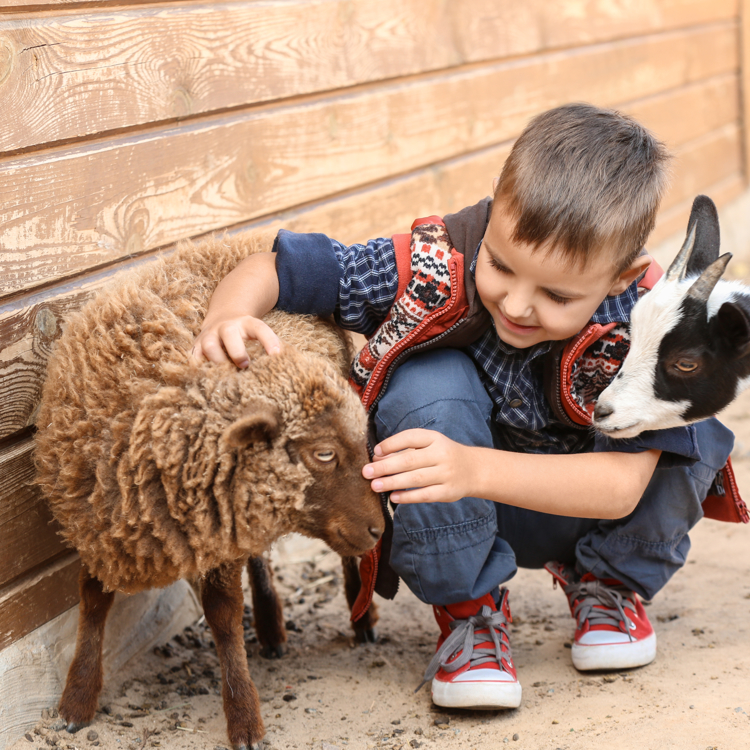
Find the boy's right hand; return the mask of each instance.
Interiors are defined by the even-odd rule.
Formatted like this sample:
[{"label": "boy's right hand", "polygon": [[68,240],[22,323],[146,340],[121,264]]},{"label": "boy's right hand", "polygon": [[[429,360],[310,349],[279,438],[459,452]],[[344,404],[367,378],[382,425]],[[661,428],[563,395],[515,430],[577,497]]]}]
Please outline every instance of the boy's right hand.
[{"label": "boy's right hand", "polygon": [[269,355],[279,354],[282,349],[281,341],[271,328],[260,319],[247,315],[212,322],[207,318],[200,333],[197,337],[191,351],[192,356],[199,362],[205,359],[209,361],[219,363],[231,360],[238,368],[245,368],[250,364],[245,344],[249,340],[257,340]]}]

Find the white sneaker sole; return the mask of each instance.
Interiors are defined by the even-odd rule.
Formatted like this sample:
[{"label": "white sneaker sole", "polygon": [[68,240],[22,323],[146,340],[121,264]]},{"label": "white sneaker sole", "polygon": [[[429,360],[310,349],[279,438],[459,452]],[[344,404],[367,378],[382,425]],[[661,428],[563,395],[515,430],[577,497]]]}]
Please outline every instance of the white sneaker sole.
[{"label": "white sneaker sole", "polygon": [[572,648],[572,659],[574,667],[580,671],[625,669],[647,665],[655,659],[657,648],[656,634],[652,632],[652,635],[639,641],[616,644],[586,645],[574,644]]},{"label": "white sneaker sole", "polygon": [[442,682],[433,678],[432,685],[432,699],[435,704],[442,707],[469,708],[491,710],[501,708],[517,708],[521,705],[522,695],[522,688],[519,682],[499,682],[485,681],[453,683]]}]

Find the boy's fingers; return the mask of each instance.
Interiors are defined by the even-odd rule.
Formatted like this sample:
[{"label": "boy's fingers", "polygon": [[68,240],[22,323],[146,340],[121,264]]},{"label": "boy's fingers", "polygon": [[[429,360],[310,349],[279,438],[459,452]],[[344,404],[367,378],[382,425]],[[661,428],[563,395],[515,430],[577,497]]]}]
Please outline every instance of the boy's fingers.
[{"label": "boy's fingers", "polygon": [[249,363],[247,351],[244,339],[241,330],[235,327],[228,327],[221,332],[221,338],[226,352],[234,364],[239,368],[243,368],[247,367]]},{"label": "boy's fingers", "polygon": [[227,362],[229,361],[223,348],[218,338],[210,337],[205,337],[198,346],[200,350],[201,355],[209,361],[217,363]]},{"label": "boy's fingers", "polygon": [[266,352],[270,355],[274,355],[280,353],[282,349],[282,344],[280,340],[273,330],[266,324],[262,321],[256,318],[247,317],[243,322],[243,329],[248,338],[256,339],[263,347]]},{"label": "boy's fingers", "polygon": [[390,476],[373,479],[371,483],[372,489],[377,492],[389,492],[397,490],[405,490],[411,488],[429,486],[434,480],[429,470],[421,469],[397,473]]},{"label": "boy's fingers", "polygon": [[427,447],[432,441],[434,437],[434,432],[430,430],[416,428],[400,432],[388,438],[377,445],[374,450],[376,455],[383,456],[402,451],[411,448],[415,449]]}]

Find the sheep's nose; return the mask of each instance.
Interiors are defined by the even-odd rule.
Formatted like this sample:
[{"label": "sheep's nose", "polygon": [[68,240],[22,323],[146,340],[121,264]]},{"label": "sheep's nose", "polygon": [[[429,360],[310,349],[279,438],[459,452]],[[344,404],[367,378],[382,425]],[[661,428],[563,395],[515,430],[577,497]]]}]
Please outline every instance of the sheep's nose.
[{"label": "sheep's nose", "polygon": [[601,402],[596,405],[594,412],[594,419],[601,420],[613,414],[615,410],[614,407],[607,403],[601,403]]},{"label": "sheep's nose", "polygon": [[383,531],[380,527],[369,527],[368,530],[376,543],[382,535]]}]

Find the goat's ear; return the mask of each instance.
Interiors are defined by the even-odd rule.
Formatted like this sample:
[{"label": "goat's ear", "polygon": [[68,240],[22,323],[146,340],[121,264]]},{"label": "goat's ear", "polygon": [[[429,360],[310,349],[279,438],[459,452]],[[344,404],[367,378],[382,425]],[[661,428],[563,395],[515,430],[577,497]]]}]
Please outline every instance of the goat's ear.
[{"label": "goat's ear", "polygon": [[256,399],[248,405],[249,414],[235,421],[227,430],[226,437],[228,444],[237,447],[244,447],[256,442],[273,440],[279,434],[279,416],[277,408],[270,402],[263,399]]},{"label": "goat's ear", "polygon": [[687,275],[699,274],[719,257],[720,245],[720,235],[718,214],[714,202],[708,197],[704,195],[698,195],[694,200],[688,224],[688,234],[691,226],[695,223],[696,233],[694,248],[687,263]]},{"label": "goat's ear", "polygon": [[714,319],[715,323],[714,329],[716,334],[725,344],[732,353],[743,355],[750,349],[750,319],[748,311],[737,302],[726,302],[720,308]]}]

